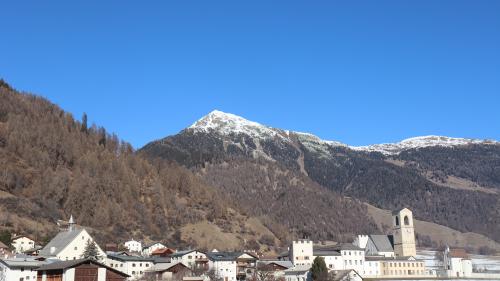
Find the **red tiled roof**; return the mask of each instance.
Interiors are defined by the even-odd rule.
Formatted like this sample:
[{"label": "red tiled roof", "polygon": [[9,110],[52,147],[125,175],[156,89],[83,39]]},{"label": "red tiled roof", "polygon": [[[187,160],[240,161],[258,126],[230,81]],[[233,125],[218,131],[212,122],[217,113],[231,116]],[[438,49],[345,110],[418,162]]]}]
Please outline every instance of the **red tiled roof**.
[{"label": "red tiled roof", "polygon": [[455,258],[460,258],[467,259],[469,258],[467,252],[466,253],[465,249],[459,248],[453,248],[455,249],[450,249],[449,256]]}]

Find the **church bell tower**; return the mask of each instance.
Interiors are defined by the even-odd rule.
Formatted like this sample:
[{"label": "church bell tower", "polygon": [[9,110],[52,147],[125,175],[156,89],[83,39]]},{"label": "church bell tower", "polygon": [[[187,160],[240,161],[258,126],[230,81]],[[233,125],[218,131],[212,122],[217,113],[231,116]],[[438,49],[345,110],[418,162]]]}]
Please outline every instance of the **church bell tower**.
[{"label": "church bell tower", "polygon": [[401,257],[416,256],[416,249],[413,219],[411,210],[405,208],[398,211],[393,212],[393,227],[394,247],[395,255]]}]

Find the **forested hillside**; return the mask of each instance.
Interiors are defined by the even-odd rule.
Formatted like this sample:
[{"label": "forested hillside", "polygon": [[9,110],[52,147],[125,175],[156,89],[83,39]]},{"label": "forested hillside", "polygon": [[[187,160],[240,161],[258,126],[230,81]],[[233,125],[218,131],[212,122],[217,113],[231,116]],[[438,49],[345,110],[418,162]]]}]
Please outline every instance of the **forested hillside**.
[{"label": "forested hillside", "polygon": [[183,225],[204,221],[225,225],[231,218],[227,211],[230,201],[213,188],[203,183],[189,171],[172,162],[162,161],[153,164],[135,155],[131,146],[114,135],[107,133],[104,128],[87,124],[85,115],[81,123],[68,113],[43,98],[29,94],[19,94],[2,81],[0,85],[0,184],[0,227],[13,233],[26,233],[43,240],[57,231],[56,220],[67,219],[71,213],[79,224],[93,229],[102,242],[135,237],[167,240],[170,245],[183,245],[183,237],[179,230]]}]

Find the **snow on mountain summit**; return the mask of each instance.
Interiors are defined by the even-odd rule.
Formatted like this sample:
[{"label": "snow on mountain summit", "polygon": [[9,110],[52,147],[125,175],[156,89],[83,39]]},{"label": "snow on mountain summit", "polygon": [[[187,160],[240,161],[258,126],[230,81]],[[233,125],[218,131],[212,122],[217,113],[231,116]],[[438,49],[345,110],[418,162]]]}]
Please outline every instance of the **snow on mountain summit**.
[{"label": "snow on mountain summit", "polygon": [[499,142],[487,140],[474,139],[460,138],[456,138],[441,136],[429,135],[431,136],[424,136],[409,138],[397,143],[389,143],[379,144],[364,146],[353,146],[349,148],[360,151],[379,152],[388,155],[392,154],[396,154],[402,151],[410,149],[437,146],[447,147],[460,146],[472,144],[494,144]]},{"label": "snow on mountain summit", "polygon": [[310,149],[320,152],[324,154],[329,154],[329,147],[340,146],[344,146],[356,151],[377,152],[387,155],[397,154],[405,150],[435,146],[449,147],[473,144],[500,144],[500,142],[487,140],[460,138],[455,138],[443,136],[435,136],[433,135],[409,138],[396,143],[387,143],[364,146],[349,146],[340,142],[323,140],[312,134],[283,130],[266,126],[256,122],[250,121],[244,118],[230,113],[226,113],[218,110],[214,110],[194,123],[188,128],[196,132],[204,132],[202,133],[214,132],[225,136],[245,134],[253,138],[264,139],[277,137],[291,143],[291,134],[295,135],[301,143]]},{"label": "snow on mountain summit", "polygon": [[265,126],[256,122],[250,121],[244,118],[230,113],[226,113],[218,110],[214,110],[194,123],[188,128],[198,132],[207,132],[214,131],[224,135],[237,134],[242,133],[254,137],[273,137],[277,135],[279,130]]}]

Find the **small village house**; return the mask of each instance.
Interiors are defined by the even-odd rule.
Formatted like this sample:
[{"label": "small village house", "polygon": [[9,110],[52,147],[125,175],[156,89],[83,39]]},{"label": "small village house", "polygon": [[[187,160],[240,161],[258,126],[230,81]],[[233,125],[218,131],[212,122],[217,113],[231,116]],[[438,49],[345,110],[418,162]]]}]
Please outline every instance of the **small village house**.
[{"label": "small village house", "polygon": [[25,235],[17,235],[12,238],[12,249],[13,247],[15,253],[23,253],[23,252],[34,248],[35,246],[35,241],[29,237]]}]

